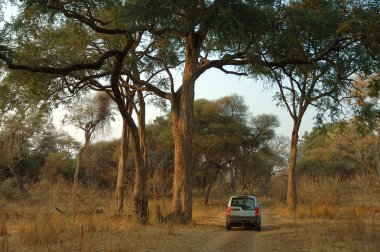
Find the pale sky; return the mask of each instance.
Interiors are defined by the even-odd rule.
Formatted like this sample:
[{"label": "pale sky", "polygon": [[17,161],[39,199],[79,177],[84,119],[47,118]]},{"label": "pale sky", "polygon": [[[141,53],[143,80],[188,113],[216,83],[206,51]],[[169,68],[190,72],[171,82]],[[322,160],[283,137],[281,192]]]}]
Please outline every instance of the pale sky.
[{"label": "pale sky", "polygon": [[[243,77],[228,75],[216,69],[212,69],[204,73],[197,81],[195,91],[195,99],[205,98],[211,100],[217,99],[229,95],[236,94],[244,97],[246,103],[252,115],[257,115],[265,113],[277,115],[280,121],[280,126],[277,130],[277,134],[285,136],[290,138],[292,127],[292,122],[290,117],[285,108],[276,106],[276,101],[272,101],[275,90],[271,89],[264,89],[264,83]],[[63,127],[60,122],[62,118],[62,111],[56,110],[54,117],[54,121],[58,129],[62,128],[63,130],[67,131],[77,139],[82,140],[83,136],[83,132],[79,131],[67,126]],[[310,132],[313,126],[313,117],[316,115],[315,110],[309,108],[304,117],[299,134],[301,138],[305,131]],[[116,120],[112,125],[111,135],[100,137],[102,139],[119,138],[121,135],[121,120]],[[152,106],[148,106],[147,111],[147,123],[152,122],[156,117],[160,115],[160,111]],[[10,8],[9,3],[5,10],[5,20],[9,20],[12,14],[16,12],[16,8]]]},{"label": "pale sky", "polygon": [[[278,116],[281,126],[277,128],[276,133],[284,136],[290,138],[292,127],[292,121],[285,108],[276,106],[276,101],[272,100],[276,89],[266,89],[263,82],[232,75],[227,75],[219,70],[213,69],[204,73],[196,82],[195,95],[195,99],[204,98],[210,100],[214,100],[226,96],[234,94],[242,96],[249,107],[249,111],[253,116],[261,114],[272,114]],[[317,113],[310,107],[305,115],[300,130],[299,135],[301,138],[306,131],[310,132],[314,124],[313,116]],[[83,141],[83,132],[67,126],[62,127],[60,123],[62,112],[58,111],[54,114],[54,121],[57,127],[67,131],[77,139]],[[99,136],[94,140],[103,140],[121,137],[121,122],[120,118],[111,124],[112,128],[109,135]],[[146,122],[150,123],[162,113],[156,108],[151,106],[147,106]]]},{"label": "pale sky", "polygon": [[[285,108],[276,106],[276,101],[272,101],[276,89],[266,89],[263,82],[232,75],[228,75],[218,70],[209,70],[202,75],[196,82],[195,95],[195,99],[204,98],[210,100],[214,100],[226,96],[234,94],[242,96],[249,107],[249,111],[253,116],[261,114],[272,114],[278,116],[280,124],[276,131],[277,135],[282,135],[290,139],[292,127],[292,121]],[[310,132],[314,124],[313,116],[317,113],[310,107],[305,115],[300,130],[299,135],[301,138],[306,131]],[[79,131],[67,126],[63,127],[60,123],[62,113],[58,111],[54,114],[54,119],[56,126],[68,132],[81,142],[83,139],[83,132]],[[112,128],[109,135],[99,136],[94,140],[103,140],[121,137],[121,122],[120,118],[111,124]],[[162,113],[156,108],[151,106],[147,106],[146,122],[150,123]]]}]

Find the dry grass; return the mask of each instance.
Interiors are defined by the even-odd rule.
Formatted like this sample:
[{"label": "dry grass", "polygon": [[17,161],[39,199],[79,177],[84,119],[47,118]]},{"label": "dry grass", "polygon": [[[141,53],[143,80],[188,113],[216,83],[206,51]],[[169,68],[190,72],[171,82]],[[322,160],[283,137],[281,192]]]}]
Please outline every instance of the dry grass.
[{"label": "dry grass", "polygon": [[380,199],[377,188],[378,184],[373,184],[370,186],[366,183],[360,183],[359,179],[352,181],[342,181],[338,178],[322,177],[314,180],[304,177],[299,180],[298,189],[298,196],[299,202],[296,212],[292,212],[287,209],[284,204],[279,205],[275,210],[277,217],[289,219],[295,228],[295,232],[302,233],[313,245],[316,251],[378,251],[380,244],[379,240],[380,204]]},{"label": "dry grass", "polygon": [[6,236],[8,234],[6,222],[6,216],[4,214],[0,213],[0,237],[2,236]]},{"label": "dry grass", "polygon": [[[224,243],[225,235],[232,235],[224,230],[225,206],[228,196],[219,195],[211,198],[209,205],[205,206],[202,198],[194,195],[193,208],[193,221],[190,225],[184,226],[169,222],[162,224],[157,223],[155,207],[160,206],[163,216],[170,212],[170,199],[150,200],[149,205],[150,213],[148,226],[134,224],[127,198],[124,213],[115,215],[113,201],[113,191],[100,191],[95,188],[81,188],[80,194],[73,197],[70,185],[62,181],[54,185],[44,182],[29,188],[32,194],[31,199],[22,201],[8,199],[0,208],[0,251],[165,251],[166,249],[188,251],[202,251],[202,247],[210,241],[220,237],[220,242]],[[271,240],[271,231],[274,237],[281,237],[280,231],[284,228],[290,243],[306,244],[307,251],[376,251],[380,246],[380,190],[359,180],[344,182],[334,178],[325,178],[314,181],[307,178],[301,178],[298,185],[299,206],[296,213],[291,213],[280,203],[283,199],[261,198],[265,205],[264,211],[274,212],[279,222],[273,227],[266,229],[271,223],[264,223],[264,231],[260,233],[261,237]],[[232,234],[252,236],[249,233],[231,232]],[[278,186],[274,190],[284,190]],[[280,247],[286,246],[279,242]],[[282,196],[281,192],[274,193]]]}]

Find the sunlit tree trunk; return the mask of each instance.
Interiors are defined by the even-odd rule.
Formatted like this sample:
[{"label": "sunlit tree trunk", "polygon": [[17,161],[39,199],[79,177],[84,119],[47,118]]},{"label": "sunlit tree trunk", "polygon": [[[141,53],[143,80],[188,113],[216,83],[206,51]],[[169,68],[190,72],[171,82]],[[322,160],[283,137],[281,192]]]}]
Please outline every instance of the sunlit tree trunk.
[{"label": "sunlit tree trunk", "polygon": [[138,94],[139,108],[138,118],[139,128],[140,148],[142,153],[144,165],[146,167],[148,167],[148,155],[146,139],[146,122],[145,118],[146,114],[145,102],[143,94],[141,91],[138,91],[137,96]]},{"label": "sunlit tree trunk", "polygon": [[296,164],[298,143],[299,135],[298,136],[301,121],[302,117],[296,117],[294,120],[292,133],[291,140],[290,150],[289,163],[288,175],[287,190],[287,205],[289,209],[294,210],[296,209],[297,202],[296,181]]},{"label": "sunlit tree trunk", "polygon": [[174,154],[173,197],[172,195],[172,213],[183,223],[188,223],[192,218],[192,149],[193,125],[194,86],[195,86],[196,75],[199,51],[195,34],[190,33],[185,41],[186,55],[185,68],[183,74],[182,85],[179,91],[173,96],[172,102],[172,123],[171,127],[172,131],[175,149]]}]

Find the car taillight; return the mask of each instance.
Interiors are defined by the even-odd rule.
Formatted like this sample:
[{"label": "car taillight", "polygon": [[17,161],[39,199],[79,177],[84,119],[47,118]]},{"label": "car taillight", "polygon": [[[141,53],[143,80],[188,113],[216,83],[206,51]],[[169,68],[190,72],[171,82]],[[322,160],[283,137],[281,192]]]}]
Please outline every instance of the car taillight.
[{"label": "car taillight", "polygon": [[258,207],[255,208],[255,213],[256,217],[259,217],[260,215],[260,208]]},{"label": "car taillight", "polygon": [[232,207],[228,206],[226,212],[226,214],[230,216],[231,214],[231,208]]}]

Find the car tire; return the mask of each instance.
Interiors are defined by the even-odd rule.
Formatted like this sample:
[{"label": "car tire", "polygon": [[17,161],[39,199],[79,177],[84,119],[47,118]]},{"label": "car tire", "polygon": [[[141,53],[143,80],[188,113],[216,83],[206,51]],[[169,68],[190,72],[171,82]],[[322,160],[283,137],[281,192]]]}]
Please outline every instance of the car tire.
[{"label": "car tire", "polygon": [[230,223],[226,223],[226,230],[230,231],[231,229],[231,224]]},{"label": "car tire", "polygon": [[258,231],[261,231],[262,230],[261,223],[258,223],[255,228],[257,232]]}]

